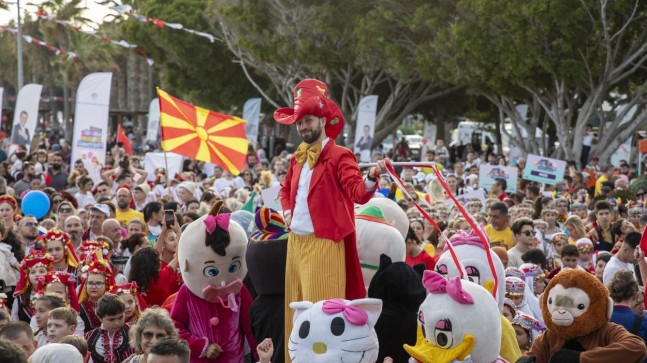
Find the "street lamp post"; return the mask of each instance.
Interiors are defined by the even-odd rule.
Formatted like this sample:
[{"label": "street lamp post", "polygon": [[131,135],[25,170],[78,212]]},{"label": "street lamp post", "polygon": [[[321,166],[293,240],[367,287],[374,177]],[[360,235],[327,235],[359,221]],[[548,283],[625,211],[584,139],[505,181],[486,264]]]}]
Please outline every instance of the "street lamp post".
[{"label": "street lamp post", "polygon": [[18,77],[18,91],[22,88],[24,83],[23,76],[23,68],[22,45],[22,40],[21,21],[20,4],[20,0],[16,0],[17,8],[18,12],[17,23],[17,55]]}]

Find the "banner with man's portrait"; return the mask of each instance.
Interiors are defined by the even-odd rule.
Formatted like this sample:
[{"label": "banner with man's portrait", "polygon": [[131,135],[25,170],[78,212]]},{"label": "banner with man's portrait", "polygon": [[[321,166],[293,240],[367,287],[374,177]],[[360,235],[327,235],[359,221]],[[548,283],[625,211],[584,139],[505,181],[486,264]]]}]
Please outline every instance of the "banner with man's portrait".
[{"label": "banner with man's portrait", "polygon": [[378,99],[378,95],[370,95],[361,99],[358,109],[357,121],[356,125],[354,147],[354,152],[359,153],[361,162],[371,162],[371,152],[375,128],[376,116]]},{"label": "banner with man's portrait", "polygon": [[42,84],[27,84],[19,91],[16,103],[12,130],[11,135],[11,143],[14,149],[18,145],[23,145],[29,153],[33,139],[38,119],[38,111],[42,88]]}]

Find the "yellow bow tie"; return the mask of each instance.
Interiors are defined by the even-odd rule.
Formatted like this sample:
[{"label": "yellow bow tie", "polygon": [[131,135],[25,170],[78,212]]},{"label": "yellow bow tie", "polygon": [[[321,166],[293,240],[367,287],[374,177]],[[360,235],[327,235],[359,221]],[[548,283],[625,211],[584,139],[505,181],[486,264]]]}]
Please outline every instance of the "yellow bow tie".
[{"label": "yellow bow tie", "polygon": [[322,142],[319,142],[311,146],[304,142],[302,142],[296,151],[294,155],[297,161],[302,168],[307,158],[310,169],[313,169],[317,162],[321,153],[322,149]]}]

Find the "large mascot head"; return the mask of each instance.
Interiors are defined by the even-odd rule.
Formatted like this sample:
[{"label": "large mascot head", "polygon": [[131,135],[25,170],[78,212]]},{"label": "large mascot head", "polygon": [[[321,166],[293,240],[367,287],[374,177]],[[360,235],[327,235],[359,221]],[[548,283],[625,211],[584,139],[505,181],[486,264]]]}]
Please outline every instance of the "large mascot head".
[{"label": "large mascot head", "polygon": [[386,219],[380,208],[374,206],[370,206],[363,209],[355,216],[357,236],[356,240],[357,246],[358,256],[364,280],[364,285],[368,288],[373,277],[379,268],[380,262],[380,256],[383,254],[387,256],[394,262],[405,262],[406,247],[405,241],[398,230],[390,223]]},{"label": "large mascot head", "polygon": [[544,322],[548,329],[564,339],[568,340],[586,335],[600,328],[609,322],[613,309],[613,303],[605,286],[593,275],[585,271],[573,269],[562,271],[552,278],[540,300]]},{"label": "large mascot head", "polygon": [[[496,274],[498,285],[498,290],[496,296],[500,311],[502,312],[505,295],[505,271],[502,263],[498,256],[491,251],[486,250],[478,234],[473,231],[469,234],[459,229],[450,240],[454,247],[457,257],[463,266],[469,280],[482,286],[487,290],[492,292],[494,287],[494,276],[489,265],[487,254],[490,253]],[[446,246],[435,267],[435,271],[449,279],[460,275],[459,270],[454,262]]]},{"label": "large mascot head", "polygon": [[382,310],[382,302],[378,299],[360,299],[351,301],[339,299],[333,299],[315,303],[304,301],[291,303],[290,307],[295,310],[293,321],[293,328],[289,338],[288,349],[290,357],[293,362],[325,363],[330,362],[344,362],[371,363],[375,362],[378,356],[379,346],[377,336],[374,327]]},{"label": "large mascot head", "polygon": [[387,198],[373,198],[363,205],[356,205],[355,212],[358,213],[368,207],[373,206],[378,207],[383,214],[387,222],[396,228],[400,233],[404,239],[408,233],[409,225],[409,220],[406,214],[396,202]]},{"label": "large mascot head", "polygon": [[247,272],[245,256],[247,243],[247,238],[244,230],[239,224],[230,219],[230,214],[226,213],[218,214],[222,202],[218,201],[207,215],[202,217],[190,224],[183,233],[179,242],[178,257],[183,280],[188,289],[197,296],[210,302],[219,302],[226,306],[233,301],[233,295],[239,292],[242,287],[242,281]]},{"label": "large mascot head", "polygon": [[455,277],[448,281],[441,275],[433,271],[424,271],[423,283],[429,294],[421,305],[418,313],[419,327],[418,337],[415,348],[405,344],[405,350],[418,361],[424,363],[463,361],[467,360],[476,363],[490,363],[496,361],[499,354],[502,331],[498,306],[491,293],[475,283]]}]

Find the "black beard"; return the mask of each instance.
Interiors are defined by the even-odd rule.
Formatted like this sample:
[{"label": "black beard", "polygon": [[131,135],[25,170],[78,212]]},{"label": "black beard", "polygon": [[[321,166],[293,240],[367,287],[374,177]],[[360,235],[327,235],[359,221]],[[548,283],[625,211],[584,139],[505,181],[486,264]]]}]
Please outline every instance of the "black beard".
[{"label": "black beard", "polygon": [[53,164],[51,167],[52,169],[57,171],[61,169],[61,166],[57,164]]},{"label": "black beard", "polygon": [[306,136],[300,135],[302,137],[303,141],[307,143],[307,144],[311,144],[315,142],[320,137],[322,132],[322,128],[320,126],[320,128],[312,130],[310,133],[310,136]]}]

